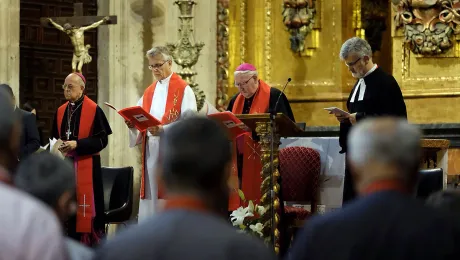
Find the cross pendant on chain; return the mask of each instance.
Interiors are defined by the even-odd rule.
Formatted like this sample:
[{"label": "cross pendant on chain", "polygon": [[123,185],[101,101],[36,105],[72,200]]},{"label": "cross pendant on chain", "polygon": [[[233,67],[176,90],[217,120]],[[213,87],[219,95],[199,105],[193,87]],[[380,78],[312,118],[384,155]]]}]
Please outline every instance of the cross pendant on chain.
[{"label": "cross pendant on chain", "polygon": [[67,139],[68,140],[69,140],[71,133],[70,128],[66,131]]}]

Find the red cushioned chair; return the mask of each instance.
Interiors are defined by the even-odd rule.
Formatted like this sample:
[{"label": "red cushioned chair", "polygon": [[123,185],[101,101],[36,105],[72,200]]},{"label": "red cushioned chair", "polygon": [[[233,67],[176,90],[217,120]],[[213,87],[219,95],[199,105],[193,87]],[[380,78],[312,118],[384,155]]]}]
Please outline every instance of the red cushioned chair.
[{"label": "red cushioned chair", "polygon": [[[294,229],[303,225],[304,221],[310,216],[316,212],[318,202],[319,180],[321,168],[320,156],[319,152],[311,148],[303,147],[288,147],[280,150],[279,155],[279,168],[282,181],[282,199],[287,204],[284,208],[284,216],[290,234],[294,234]],[[303,206],[309,204],[311,205],[311,212],[303,207],[294,207],[293,204]]]}]

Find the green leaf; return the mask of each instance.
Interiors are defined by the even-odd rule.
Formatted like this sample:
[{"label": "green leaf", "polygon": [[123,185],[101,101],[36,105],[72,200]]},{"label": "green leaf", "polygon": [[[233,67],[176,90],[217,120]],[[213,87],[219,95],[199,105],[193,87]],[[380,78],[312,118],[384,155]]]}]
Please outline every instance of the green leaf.
[{"label": "green leaf", "polygon": [[242,190],[240,189],[238,189],[238,194],[241,200],[245,201],[245,196]]}]

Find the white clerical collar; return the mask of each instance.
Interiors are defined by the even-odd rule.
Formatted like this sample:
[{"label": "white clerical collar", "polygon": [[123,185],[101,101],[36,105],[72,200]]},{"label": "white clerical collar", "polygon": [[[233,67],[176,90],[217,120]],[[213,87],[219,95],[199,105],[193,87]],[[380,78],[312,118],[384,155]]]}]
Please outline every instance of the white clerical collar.
[{"label": "white clerical collar", "polygon": [[352,96],[350,102],[353,103],[355,102],[357,92],[358,88],[360,90],[359,92],[358,101],[362,101],[364,99],[364,95],[366,90],[366,84],[364,78],[376,70],[378,66],[376,63],[364,76],[365,77],[360,78],[355,88]]},{"label": "white clerical collar", "polygon": [[378,66],[379,65],[375,64],[374,65],[363,77],[363,78],[367,76],[376,70]]},{"label": "white clerical collar", "polygon": [[169,76],[161,80],[159,80],[160,85],[161,84],[165,84],[169,83],[170,80],[173,74],[172,72]]}]

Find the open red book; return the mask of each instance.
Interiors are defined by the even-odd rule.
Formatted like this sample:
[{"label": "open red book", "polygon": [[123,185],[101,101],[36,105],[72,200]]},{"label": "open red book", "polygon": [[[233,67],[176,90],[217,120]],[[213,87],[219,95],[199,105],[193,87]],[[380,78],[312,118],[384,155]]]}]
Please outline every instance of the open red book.
[{"label": "open red book", "polygon": [[231,112],[227,111],[224,112],[215,113],[207,115],[210,118],[216,120],[222,123],[222,125],[228,129],[230,136],[231,139],[234,139],[241,135],[252,131],[240,120]]},{"label": "open red book", "polygon": [[150,127],[161,125],[161,122],[146,111],[141,107],[139,106],[130,107],[119,110],[117,109],[112,105],[106,102],[104,104],[113,109],[125,119],[133,123],[136,128],[137,129],[142,132],[146,130]]}]

